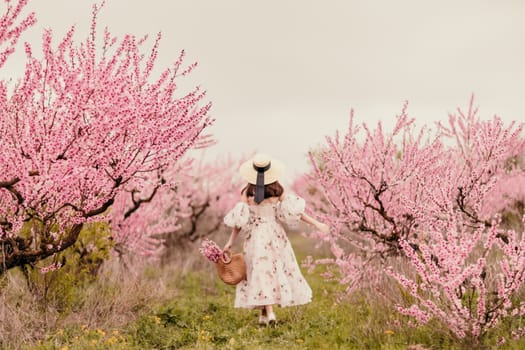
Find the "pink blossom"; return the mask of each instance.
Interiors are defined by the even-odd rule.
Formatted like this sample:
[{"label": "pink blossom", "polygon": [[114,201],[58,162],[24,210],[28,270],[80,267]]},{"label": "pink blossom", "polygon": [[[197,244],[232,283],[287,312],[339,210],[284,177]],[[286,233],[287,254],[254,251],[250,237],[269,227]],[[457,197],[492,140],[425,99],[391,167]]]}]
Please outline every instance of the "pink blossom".
[{"label": "pink blossom", "polygon": [[215,263],[217,263],[221,257],[223,253],[223,252],[218,246],[216,243],[206,238],[204,238],[199,249],[199,252],[209,260]]},{"label": "pink blossom", "polygon": [[[176,66],[163,69],[157,79],[152,73],[158,58],[160,35],[149,51],[145,51],[146,41],[131,34],[113,38],[107,29],[103,34],[102,51],[97,48],[97,17],[102,6],[94,5],[90,35],[78,44],[75,39],[75,26],[55,44],[52,30],[44,30],[40,55],[29,45],[25,46],[26,58],[25,73],[10,90],[4,81],[0,82],[0,238],[7,245],[19,238],[24,249],[12,249],[2,258],[8,268],[45,258],[72,245],[86,222],[105,221],[112,205],[137,189],[144,189],[141,200],[151,193],[146,191],[163,185],[162,173],[170,167],[176,167],[190,148],[209,144],[209,137],[204,131],[214,120],[207,115],[211,106],[204,91],[197,87],[189,91],[179,91],[177,69],[185,70],[181,57],[177,58]],[[32,13],[16,25],[16,19],[27,0],[18,0],[14,5],[9,1],[5,1],[9,9],[0,22],[0,67],[13,49],[21,33],[35,21]],[[25,237],[17,237],[24,224],[33,220],[40,223],[31,243]],[[151,240],[141,241],[144,246],[150,246]]]},{"label": "pink blossom", "polygon": [[[142,258],[155,259],[169,250],[173,242],[192,242],[220,230],[224,215],[240,198],[240,190],[243,184],[237,173],[242,158],[225,157],[210,161],[186,158],[170,166],[157,175],[162,177],[164,184],[160,185],[156,178],[144,179],[140,183],[130,182],[116,198],[109,217],[111,222],[112,234],[115,244],[115,251],[122,257],[141,256]],[[194,156],[202,156],[198,151]]]},{"label": "pink blossom", "polygon": [[313,170],[296,181],[295,190],[309,201],[332,228],[328,234],[316,233],[315,237],[330,244],[335,258],[333,264],[339,268],[339,280],[349,286],[348,291],[373,288],[370,281],[383,282],[385,273],[410,295],[414,302],[397,306],[401,312],[424,324],[433,318],[439,319],[459,337],[470,336],[478,340],[492,327],[522,308],[514,302],[525,283],[525,236],[522,222],[511,229],[505,227],[500,214],[520,201],[523,182],[525,146],[524,125],[516,122],[505,125],[499,117],[482,120],[472,99],[466,111],[459,109],[448,117],[448,123],[438,123],[436,133],[424,126],[416,129],[413,119],[408,116],[406,103],[397,118],[392,132],[385,132],[380,122],[374,130],[366,124],[357,125],[352,110],[348,128],[345,133],[326,138],[326,144],[309,154]]}]

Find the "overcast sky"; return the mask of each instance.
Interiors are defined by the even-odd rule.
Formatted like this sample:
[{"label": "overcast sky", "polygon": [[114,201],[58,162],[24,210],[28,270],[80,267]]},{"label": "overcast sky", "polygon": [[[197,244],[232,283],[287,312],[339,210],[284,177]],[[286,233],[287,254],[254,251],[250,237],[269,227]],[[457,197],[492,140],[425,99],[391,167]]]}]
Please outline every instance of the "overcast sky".
[{"label": "overcast sky", "polygon": [[[200,64],[191,79],[208,91],[208,98],[213,102],[212,115],[217,119],[212,131],[219,143],[207,152],[209,157],[227,153],[238,155],[254,150],[267,152],[285,161],[290,175],[308,168],[305,152],[324,140],[324,136],[346,127],[350,108],[354,108],[357,120],[375,124],[380,119],[389,129],[404,100],[409,100],[409,113],[421,124],[443,119],[457,107],[466,107],[473,92],[482,116],[489,118],[496,114],[506,121],[525,119],[525,1],[452,0],[430,1],[415,0],[347,1],[270,0],[262,1],[236,0],[108,0],[100,18],[101,28],[107,24],[114,34],[133,33],[139,35],[161,31],[163,36],[158,64],[164,68],[176,59],[181,49],[187,50],[188,64],[195,59]],[[89,25],[91,0],[30,0],[29,8],[37,12],[38,22],[22,39],[39,46],[42,28],[51,27],[61,36],[71,24],[78,24],[78,39],[83,39]],[[15,56],[2,72],[17,75],[23,61]]]}]

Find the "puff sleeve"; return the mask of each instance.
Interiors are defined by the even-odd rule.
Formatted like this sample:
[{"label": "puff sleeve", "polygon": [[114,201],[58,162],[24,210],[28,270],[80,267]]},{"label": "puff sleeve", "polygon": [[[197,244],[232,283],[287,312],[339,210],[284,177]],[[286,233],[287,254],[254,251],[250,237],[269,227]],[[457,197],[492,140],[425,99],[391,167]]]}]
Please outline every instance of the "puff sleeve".
[{"label": "puff sleeve", "polygon": [[226,226],[234,228],[235,227],[242,228],[248,223],[250,214],[248,204],[243,202],[238,202],[226,215],[223,220]]},{"label": "puff sleeve", "polygon": [[305,208],[305,200],[298,196],[289,194],[279,203],[278,207],[277,216],[279,220],[291,226],[295,226],[299,223],[301,216],[304,212]]}]

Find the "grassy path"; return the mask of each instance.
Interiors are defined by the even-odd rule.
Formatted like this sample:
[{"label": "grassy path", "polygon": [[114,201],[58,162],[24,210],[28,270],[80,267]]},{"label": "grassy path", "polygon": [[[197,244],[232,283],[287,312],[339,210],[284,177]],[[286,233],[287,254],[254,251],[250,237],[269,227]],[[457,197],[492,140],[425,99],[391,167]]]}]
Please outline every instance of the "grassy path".
[{"label": "grassy path", "polygon": [[[385,305],[371,305],[355,297],[352,301],[338,302],[337,297],[341,287],[335,282],[327,282],[317,274],[304,274],[314,293],[312,304],[288,308],[276,308],[278,323],[273,326],[258,326],[258,310],[233,309],[234,288],[221,282],[211,268],[200,271],[193,271],[184,275],[173,275],[164,281],[175,294],[173,298],[161,300],[147,306],[141,316],[120,329],[102,329],[76,325],[52,332],[38,345],[26,349],[57,349],[61,350],[84,349],[256,349],[331,349],[377,349],[394,350],[463,349],[467,348],[446,332],[442,326],[435,324],[414,328],[406,328],[406,320],[400,320],[401,316]],[[303,259],[306,252],[313,251],[305,240],[298,239],[293,242],[299,260]],[[525,349],[525,340],[506,343],[501,349]],[[151,270],[146,278],[156,282],[161,271]],[[499,349],[493,338],[484,349]]]},{"label": "grassy path", "polygon": [[197,349],[390,349],[407,349],[406,334],[398,334],[385,326],[389,318],[387,314],[373,316],[367,305],[338,304],[332,294],[338,285],[325,282],[318,277],[308,276],[315,293],[313,302],[308,305],[289,308],[277,308],[276,311],[279,322],[274,326],[258,326],[258,313],[254,310],[236,309],[232,308],[234,292],[233,288],[219,283],[208,275],[195,273],[181,278],[178,287],[182,295],[159,308],[154,314],[145,317],[128,330],[136,347],[162,349],[166,348]]},{"label": "grassy path", "polygon": [[[279,322],[273,326],[259,326],[257,310],[233,309],[234,288],[221,283],[216,277],[204,272],[195,272],[174,279],[178,293],[176,297],[169,301],[153,307],[150,311],[124,329],[90,329],[86,327],[77,327],[67,328],[50,335],[37,349],[234,349],[406,349],[409,344],[427,343],[437,345],[436,349],[449,348],[448,339],[436,339],[430,328],[401,332],[387,326],[395,320],[395,315],[388,312],[379,312],[362,303],[337,303],[334,294],[338,288],[338,284],[323,281],[320,277],[313,275],[306,276],[314,292],[314,298],[312,304],[288,308],[275,308]],[[426,349],[420,346],[412,349]]]}]

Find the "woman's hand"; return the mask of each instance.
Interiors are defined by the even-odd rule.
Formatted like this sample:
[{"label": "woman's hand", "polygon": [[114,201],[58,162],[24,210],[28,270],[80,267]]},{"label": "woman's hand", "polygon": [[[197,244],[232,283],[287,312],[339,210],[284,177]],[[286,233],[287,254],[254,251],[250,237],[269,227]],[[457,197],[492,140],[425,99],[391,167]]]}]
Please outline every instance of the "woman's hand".
[{"label": "woman's hand", "polygon": [[305,213],[303,213],[300,218],[305,222],[314,226],[318,230],[323,233],[328,233],[330,229],[330,227],[328,225],[321,222],[311,217]]},{"label": "woman's hand", "polygon": [[231,250],[231,249],[233,245],[231,241],[228,241],[223,248],[223,251]]},{"label": "woman's hand", "polygon": [[233,245],[234,242],[240,231],[240,228],[236,227],[234,227],[230,236],[229,239],[225,245],[223,249],[223,251],[230,250]]},{"label": "woman's hand", "polygon": [[324,233],[328,233],[330,229],[330,228],[327,224],[319,222],[316,224],[316,228],[321,232]]}]

